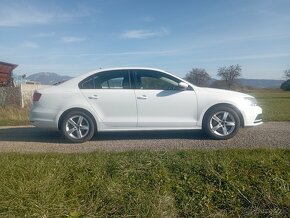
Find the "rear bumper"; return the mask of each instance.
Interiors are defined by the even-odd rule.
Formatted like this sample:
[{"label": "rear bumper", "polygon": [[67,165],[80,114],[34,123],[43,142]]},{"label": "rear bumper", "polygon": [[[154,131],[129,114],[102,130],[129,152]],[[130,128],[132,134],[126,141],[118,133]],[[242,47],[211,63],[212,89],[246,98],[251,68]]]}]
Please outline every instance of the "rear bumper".
[{"label": "rear bumper", "polygon": [[54,110],[50,110],[46,108],[44,109],[43,109],[39,107],[32,107],[31,112],[30,110],[29,118],[31,125],[42,128],[58,130],[58,125],[56,121],[56,113]]}]

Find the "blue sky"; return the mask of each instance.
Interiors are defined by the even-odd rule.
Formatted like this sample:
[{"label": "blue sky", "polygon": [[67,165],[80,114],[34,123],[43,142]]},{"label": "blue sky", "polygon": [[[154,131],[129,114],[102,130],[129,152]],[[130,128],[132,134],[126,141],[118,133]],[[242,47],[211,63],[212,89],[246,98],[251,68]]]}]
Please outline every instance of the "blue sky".
[{"label": "blue sky", "polygon": [[53,72],[61,74],[74,76],[101,67],[138,66],[161,68],[182,77],[193,68],[204,68],[215,79],[218,67],[236,64],[242,65],[242,78],[275,79],[283,79],[283,71],[290,66],[290,0],[284,0],[162,0],[52,0],[48,1],[36,0],[0,0],[0,61],[4,61],[19,64],[14,73],[31,75],[38,72]]}]

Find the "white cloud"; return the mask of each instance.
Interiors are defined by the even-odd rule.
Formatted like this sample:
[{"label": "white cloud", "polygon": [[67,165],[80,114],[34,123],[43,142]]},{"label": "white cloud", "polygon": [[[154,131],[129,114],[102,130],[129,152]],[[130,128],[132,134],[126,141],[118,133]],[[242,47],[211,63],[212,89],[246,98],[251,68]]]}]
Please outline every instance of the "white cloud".
[{"label": "white cloud", "polygon": [[270,53],[268,54],[254,54],[242,56],[223,57],[211,58],[199,59],[195,59],[195,61],[207,62],[214,61],[231,61],[248,60],[265,59],[269,59],[285,57],[290,57],[290,53]]},{"label": "white cloud", "polygon": [[44,13],[41,12],[31,8],[27,10],[23,9],[22,10],[6,8],[6,9],[1,7],[0,12],[0,26],[5,27],[14,27],[30,25],[39,24],[44,24],[48,23],[52,20],[54,16],[52,14]]},{"label": "white cloud", "polygon": [[43,33],[38,33],[32,36],[34,37],[41,38],[45,38],[54,37],[56,34],[53,32],[41,32]]},{"label": "white cloud", "polygon": [[27,48],[38,48],[39,46],[37,43],[33,42],[24,42],[22,45],[22,47]]},{"label": "white cloud", "polygon": [[160,28],[162,29],[158,31],[146,30],[142,29],[136,30],[130,30],[126,31],[120,35],[124,38],[129,39],[144,39],[156,37],[164,36],[169,34],[169,31],[165,28]]},{"label": "white cloud", "polygon": [[62,10],[54,11],[50,11],[47,9],[43,10],[38,8],[33,7],[24,5],[15,5],[1,5],[0,10],[0,27],[18,27],[34,25],[42,25],[49,24],[57,22],[63,22],[71,20],[74,18],[83,17],[89,16],[93,11],[86,10],[82,10],[75,12],[66,12]]},{"label": "white cloud", "polygon": [[62,37],[62,42],[67,43],[71,43],[84,41],[87,39],[82,37],[66,36],[68,37]]},{"label": "white cloud", "polygon": [[125,56],[148,55],[153,56],[151,55],[158,56],[163,56],[174,55],[178,54],[184,50],[180,50],[176,49],[178,50],[158,50],[138,51],[127,51],[121,52],[101,53],[83,53],[85,52],[71,53],[45,53],[39,54],[41,53],[35,54],[20,54],[4,52],[0,52],[0,56],[5,56],[11,58],[41,58],[47,58],[72,57],[94,57],[115,56],[120,56],[118,57]]},{"label": "white cloud", "polygon": [[164,55],[171,54],[177,52],[176,50],[164,50],[160,51],[144,51],[128,52],[112,53],[104,53],[103,55],[111,56],[128,55]]},{"label": "white cloud", "polygon": [[155,21],[155,18],[151,16],[146,16],[142,18],[142,21],[147,22],[151,22]]}]

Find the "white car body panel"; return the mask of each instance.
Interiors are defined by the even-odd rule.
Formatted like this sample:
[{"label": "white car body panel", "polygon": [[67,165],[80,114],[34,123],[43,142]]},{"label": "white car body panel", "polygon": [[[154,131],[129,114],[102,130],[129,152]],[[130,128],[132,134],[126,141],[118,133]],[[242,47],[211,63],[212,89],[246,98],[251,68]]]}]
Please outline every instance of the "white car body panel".
[{"label": "white car body panel", "polygon": [[196,126],[197,114],[197,103],[195,93],[193,90],[180,91],[176,90],[144,90],[135,90],[137,102],[138,116],[138,127],[157,127],[161,128],[186,127],[191,127],[192,128]]},{"label": "white car body panel", "polygon": [[137,127],[137,116],[136,99],[134,90],[130,89],[123,89],[125,90],[120,89],[116,90],[117,89],[97,89],[95,90],[87,89],[80,90],[84,96],[91,106],[99,116],[102,123],[109,128],[120,127]]},{"label": "white car body panel", "polygon": [[226,104],[231,105],[237,108],[241,113],[244,119],[244,126],[252,126],[259,125],[254,123],[254,121],[257,115],[262,113],[262,109],[258,106],[252,106],[244,105],[245,103],[242,98],[248,97],[252,97],[252,96],[242,93],[232,91],[217,89],[209,88],[205,88],[195,87],[195,88],[197,95],[199,107],[198,116],[199,118],[197,124],[198,126],[202,126],[202,120],[204,115],[208,109],[209,108],[219,104]]},{"label": "white car body panel", "polygon": [[[244,98],[252,96],[237,92],[215,89],[197,87],[184,80],[162,70],[150,68],[118,68],[104,69],[93,71],[72,79],[62,84],[36,91],[42,94],[40,101],[34,102],[30,114],[30,120],[33,125],[44,128],[59,129],[59,123],[63,114],[68,110],[78,108],[89,112],[93,117],[97,125],[97,131],[149,130],[193,129],[202,129],[202,123],[205,113],[212,107],[216,105],[223,104],[231,105],[239,110],[242,117],[244,126],[255,126],[261,124],[261,121],[257,122],[256,119],[257,115],[262,114],[262,109],[258,106],[248,105]],[[123,69],[129,70],[134,69],[151,70],[161,72],[174,77],[192,87],[192,90],[157,90],[133,89],[81,89],[77,86],[82,80],[92,75],[103,71],[118,70]]]}]

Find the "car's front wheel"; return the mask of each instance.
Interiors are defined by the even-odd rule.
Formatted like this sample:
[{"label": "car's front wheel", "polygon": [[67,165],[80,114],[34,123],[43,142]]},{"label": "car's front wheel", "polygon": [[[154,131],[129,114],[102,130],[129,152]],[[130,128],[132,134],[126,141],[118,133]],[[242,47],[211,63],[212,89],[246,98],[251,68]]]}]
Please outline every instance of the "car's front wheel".
[{"label": "car's front wheel", "polygon": [[89,140],[93,137],[95,129],[94,124],[92,119],[89,115],[84,112],[80,111],[72,111],[65,115],[65,116],[62,122],[62,127],[61,129],[63,134],[65,138],[71,142],[76,143],[81,143]]},{"label": "car's front wheel", "polygon": [[217,106],[206,113],[203,124],[203,129],[207,135],[214,139],[218,139],[223,140],[232,138],[238,132],[240,125],[240,119],[236,111],[229,107],[225,106]]}]

